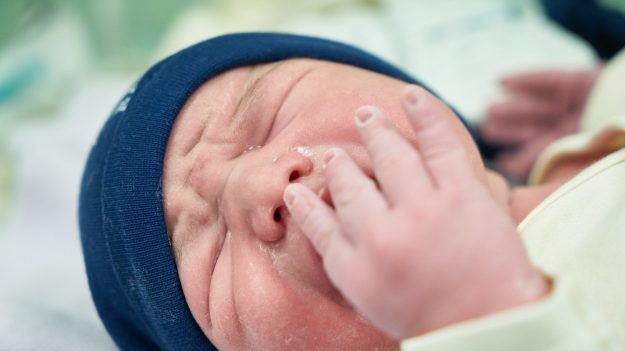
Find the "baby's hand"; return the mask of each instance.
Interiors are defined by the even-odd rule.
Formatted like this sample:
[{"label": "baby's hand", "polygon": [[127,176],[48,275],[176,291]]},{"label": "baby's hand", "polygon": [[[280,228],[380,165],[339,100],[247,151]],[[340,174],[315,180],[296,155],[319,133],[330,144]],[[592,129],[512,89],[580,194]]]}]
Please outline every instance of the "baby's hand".
[{"label": "baby's hand", "polygon": [[548,289],[546,281],[530,264],[511,219],[492,197],[485,185],[475,174],[459,139],[448,120],[435,114],[432,96],[420,88],[409,85],[402,94],[402,104],[415,133],[417,150],[401,136],[379,110],[373,107],[362,107],[356,113],[356,122],[361,137],[369,153],[381,191],[343,150],[333,149],[326,152],[326,178],[336,211],[328,206],[307,188],[299,184],[290,185],[285,192],[285,200],[294,220],[306,234],[322,257],[327,275],[349,302],[376,326],[391,336],[399,339],[417,335],[446,325],[532,301],[544,295]]},{"label": "baby's hand", "polygon": [[506,77],[501,84],[509,96],[503,101],[494,103],[489,107],[480,131],[482,138],[489,143],[514,146],[513,150],[504,152],[495,159],[496,168],[508,176],[522,180],[527,176],[536,160],[545,148],[555,140],[578,131],[582,113],[591,90],[601,70],[601,67],[578,71],[548,71],[530,72]]}]

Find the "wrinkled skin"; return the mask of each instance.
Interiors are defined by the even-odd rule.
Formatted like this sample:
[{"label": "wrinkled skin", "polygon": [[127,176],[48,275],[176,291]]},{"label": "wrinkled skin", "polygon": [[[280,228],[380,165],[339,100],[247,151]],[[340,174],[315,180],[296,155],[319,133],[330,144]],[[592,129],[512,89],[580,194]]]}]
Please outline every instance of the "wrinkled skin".
[{"label": "wrinkled skin", "polygon": [[[189,99],[175,122],[166,152],[163,179],[165,214],[185,298],[199,326],[218,348],[226,350],[341,350],[398,349],[397,341],[371,324],[345,298],[330,280],[324,269],[322,260],[311,243],[295,223],[283,200],[283,193],[288,184],[299,183],[330,204],[331,200],[327,189],[322,157],[327,149],[340,147],[366,175],[373,176],[371,161],[352,120],[355,110],[365,104],[375,105],[384,112],[394,128],[416,148],[417,141],[398,98],[405,83],[382,75],[340,64],[304,59],[237,68],[224,73],[203,84]],[[502,178],[486,171],[472,139],[452,111],[432,96],[431,112],[445,120],[463,150],[472,179],[484,190],[483,196],[492,196],[500,210],[519,219],[549,192],[535,194],[529,191],[518,197],[509,192]],[[454,217],[451,207],[444,216]]]}]

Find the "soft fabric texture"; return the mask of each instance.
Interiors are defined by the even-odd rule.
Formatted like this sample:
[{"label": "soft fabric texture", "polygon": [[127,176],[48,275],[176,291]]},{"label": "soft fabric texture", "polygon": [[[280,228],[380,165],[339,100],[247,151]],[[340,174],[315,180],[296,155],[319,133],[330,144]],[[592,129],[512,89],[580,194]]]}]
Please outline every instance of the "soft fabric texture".
[{"label": "soft fabric texture", "polygon": [[554,166],[576,155],[599,152],[607,156],[587,167],[548,196],[525,218],[518,228],[531,260],[538,268],[556,279],[551,295],[536,303],[447,327],[422,336],[402,341],[402,351],[506,350],[511,351],[606,351],[625,350],[625,284],[622,279],[625,260],[623,253],[625,246],[625,145],[625,107],[622,103],[622,91],[625,73],[625,51],[616,57],[601,74],[593,90],[582,120],[582,130],[578,133],[556,141],[544,151],[534,167],[530,180],[532,184],[539,185]]},{"label": "soft fabric texture", "polygon": [[222,72],[241,66],[271,62],[292,58],[313,58],[356,66],[415,84],[420,84],[404,72],[369,54],[348,45],[316,38],[272,33],[243,33],[223,36],[208,40],[181,51],[153,66],[135,85],[119,103],[104,126],[90,154],[82,180],[79,209],[79,220],[84,257],[92,296],[100,316],[109,333],[121,349],[209,350],[214,349],[194,320],[184,298],[168,239],[163,211],[161,178],[167,141],[174,121],[186,101],[201,84]]}]

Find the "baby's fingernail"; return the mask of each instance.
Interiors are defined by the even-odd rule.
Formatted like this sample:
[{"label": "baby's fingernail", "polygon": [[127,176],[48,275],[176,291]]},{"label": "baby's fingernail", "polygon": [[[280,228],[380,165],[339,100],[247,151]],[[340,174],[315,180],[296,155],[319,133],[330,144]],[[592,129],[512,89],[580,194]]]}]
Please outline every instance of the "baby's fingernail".
[{"label": "baby's fingernail", "polygon": [[412,85],[408,85],[404,90],[402,96],[403,94],[403,99],[405,104],[409,107],[414,108],[418,105],[418,101],[419,101],[416,87]]},{"label": "baby's fingernail", "polygon": [[330,149],[326,151],[323,156],[324,167],[328,165],[331,160],[336,156],[336,150],[332,149]]},{"label": "baby's fingernail", "polygon": [[373,119],[375,111],[369,106],[361,106],[355,113],[355,123],[358,127],[362,127],[364,126]]},{"label": "baby's fingernail", "polygon": [[283,197],[284,200],[287,206],[291,206],[295,203],[297,196],[297,190],[295,189],[291,186],[287,186],[287,187],[284,192]]}]

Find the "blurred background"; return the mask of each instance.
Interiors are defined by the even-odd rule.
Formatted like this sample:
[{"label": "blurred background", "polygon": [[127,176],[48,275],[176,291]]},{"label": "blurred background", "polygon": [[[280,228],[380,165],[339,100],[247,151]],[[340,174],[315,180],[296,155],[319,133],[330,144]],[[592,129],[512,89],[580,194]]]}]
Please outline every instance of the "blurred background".
[{"label": "blurred background", "polygon": [[573,9],[596,2],[612,16],[623,16],[625,1],[451,0],[191,0],[161,1],[139,0],[0,0],[0,350],[112,350],[114,346],[100,323],[90,298],[81,255],[76,214],[79,182],[86,157],[99,129],[116,102],[143,71],[163,57],[198,41],[220,34],[238,31],[278,31],[314,35],[340,40],[366,49],[400,66],[428,84],[459,109],[475,126],[481,122],[488,104],[502,96],[499,81],[503,75],[532,69],[559,68],[581,69],[594,66],[617,51],[604,35],[597,39],[594,30],[576,22]]}]

